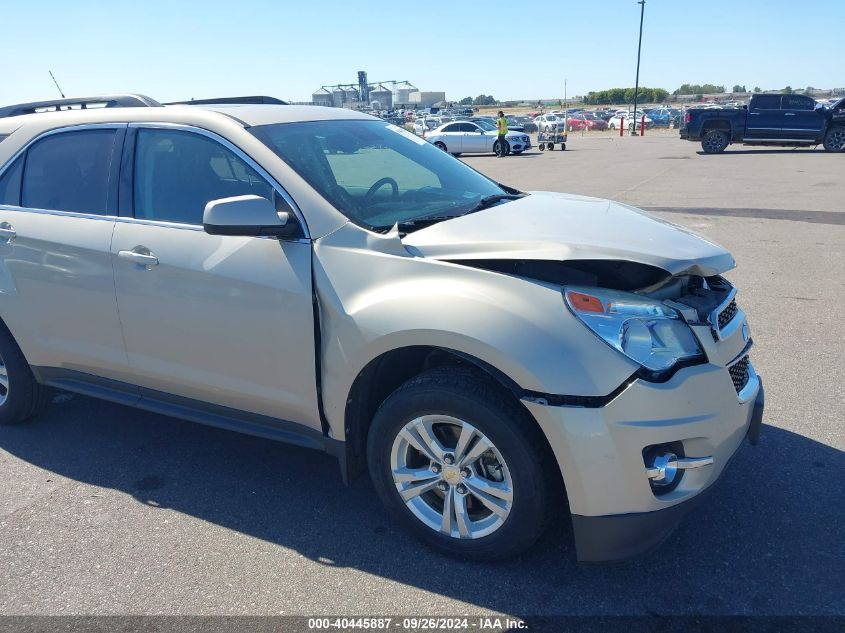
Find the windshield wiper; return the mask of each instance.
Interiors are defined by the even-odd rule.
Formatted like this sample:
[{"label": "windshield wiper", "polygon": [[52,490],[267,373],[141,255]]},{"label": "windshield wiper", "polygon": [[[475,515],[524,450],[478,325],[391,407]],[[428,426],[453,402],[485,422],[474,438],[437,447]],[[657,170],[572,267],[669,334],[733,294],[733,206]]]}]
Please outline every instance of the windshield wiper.
[{"label": "windshield wiper", "polygon": [[506,200],[515,200],[523,198],[527,194],[494,194],[481,198],[475,205],[461,215],[465,215],[485,209],[499,202]]},{"label": "windshield wiper", "polygon": [[[480,199],[474,206],[467,210],[459,213],[449,214],[443,214],[425,215],[403,221],[397,223],[398,230],[403,233],[421,229],[439,222],[452,219],[485,209],[503,200],[515,200],[523,197],[527,194],[493,194]],[[393,226],[378,227],[383,232],[388,232]]]}]

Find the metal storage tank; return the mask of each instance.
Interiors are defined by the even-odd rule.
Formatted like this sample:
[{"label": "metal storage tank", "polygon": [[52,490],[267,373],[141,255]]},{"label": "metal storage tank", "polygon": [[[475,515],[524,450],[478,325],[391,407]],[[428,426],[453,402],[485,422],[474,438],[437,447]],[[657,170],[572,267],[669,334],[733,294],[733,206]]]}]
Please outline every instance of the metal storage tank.
[{"label": "metal storage tank", "polygon": [[324,88],[321,88],[313,93],[312,94],[312,104],[320,106],[333,107],[333,102],[332,95],[330,91]]},{"label": "metal storage tank", "polygon": [[344,102],[357,102],[359,99],[359,94],[357,89],[349,87],[344,89]]},{"label": "metal storage tank", "polygon": [[393,106],[393,93],[382,85],[381,84],[371,89],[369,93],[369,103],[378,102],[381,109],[390,110]]},{"label": "metal storage tank", "polygon": [[332,93],[333,107],[342,107],[345,99],[345,93],[343,89],[339,87],[333,89]]},{"label": "metal storage tank", "polygon": [[417,91],[416,87],[406,81],[396,86],[394,90],[393,101],[394,105],[400,105],[404,106],[410,104],[410,94]]}]

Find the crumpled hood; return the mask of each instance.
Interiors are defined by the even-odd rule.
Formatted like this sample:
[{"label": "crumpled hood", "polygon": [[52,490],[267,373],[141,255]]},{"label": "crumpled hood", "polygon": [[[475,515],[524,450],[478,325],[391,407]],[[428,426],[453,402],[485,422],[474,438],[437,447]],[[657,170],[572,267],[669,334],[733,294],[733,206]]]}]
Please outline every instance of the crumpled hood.
[{"label": "crumpled hood", "polygon": [[409,234],[401,240],[407,249],[421,256],[441,260],[517,259],[561,261],[605,259],[630,261],[658,267],[672,274],[686,273],[709,276],[722,273],[736,266],[733,258],[724,248],[678,226],[626,205],[602,199],[550,192],[533,192],[529,196],[471,214],[442,222]]}]

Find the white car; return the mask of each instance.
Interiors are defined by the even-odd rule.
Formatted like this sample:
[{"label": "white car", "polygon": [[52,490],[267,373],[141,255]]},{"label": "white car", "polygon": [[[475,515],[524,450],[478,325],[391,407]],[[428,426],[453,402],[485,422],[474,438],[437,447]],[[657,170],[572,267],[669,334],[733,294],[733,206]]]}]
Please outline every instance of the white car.
[{"label": "white car", "polygon": [[[457,156],[462,153],[497,153],[498,138],[496,126],[486,121],[459,121],[444,125],[426,134],[426,140],[442,150]],[[506,139],[510,147],[510,153],[519,154],[531,148],[530,137],[523,132],[507,132]]]},{"label": "white car", "polygon": [[419,117],[414,121],[413,126],[414,133],[420,136],[425,136],[430,131],[442,125],[442,121],[439,117],[423,116],[424,117]]},{"label": "white car", "polygon": [[647,130],[653,126],[653,120],[646,115],[643,120],[644,112],[638,110],[635,116],[629,111],[618,111],[608,122],[608,129],[615,130],[623,126],[630,130],[634,124],[631,120],[633,117],[635,120],[636,129],[640,129],[643,121]]},{"label": "white car", "polygon": [[547,133],[547,132],[558,131],[563,132],[565,127],[565,119],[563,114],[552,113],[548,113],[543,115],[537,116],[534,120],[539,130],[537,131]]}]

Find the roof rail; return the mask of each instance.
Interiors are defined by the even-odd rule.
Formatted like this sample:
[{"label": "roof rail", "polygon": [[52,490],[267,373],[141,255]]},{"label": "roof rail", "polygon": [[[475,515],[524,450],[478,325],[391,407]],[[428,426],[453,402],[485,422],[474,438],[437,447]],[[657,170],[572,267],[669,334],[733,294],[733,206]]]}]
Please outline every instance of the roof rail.
[{"label": "roof rail", "polygon": [[243,96],[241,97],[224,97],[204,99],[195,99],[184,101],[169,102],[162,105],[203,105],[226,104],[262,104],[289,105],[285,101],[269,96]]},{"label": "roof rail", "polygon": [[119,107],[157,107],[162,105],[148,96],[133,94],[120,94],[89,97],[59,99],[11,105],[0,108],[0,118],[10,117],[41,112],[74,110],[104,107],[108,108]]}]

